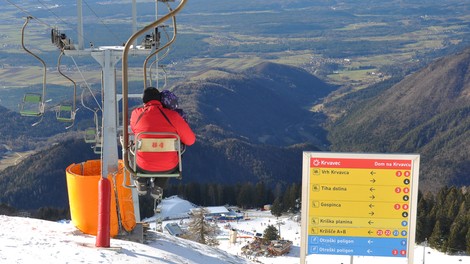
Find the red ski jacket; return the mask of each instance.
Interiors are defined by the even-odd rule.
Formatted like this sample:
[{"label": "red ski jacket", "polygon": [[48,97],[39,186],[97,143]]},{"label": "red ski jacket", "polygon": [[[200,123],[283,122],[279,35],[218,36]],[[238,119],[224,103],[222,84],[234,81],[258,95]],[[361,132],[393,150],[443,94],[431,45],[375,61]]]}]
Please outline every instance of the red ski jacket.
[{"label": "red ski jacket", "polygon": [[[142,132],[170,132],[178,134],[182,143],[189,146],[195,143],[195,135],[185,120],[175,111],[163,107],[160,101],[156,100],[151,100],[142,107],[134,109],[131,114],[130,123],[131,129],[135,135]],[[136,158],[138,167],[143,170],[149,172],[163,172],[172,170],[178,166],[178,158],[177,153],[167,152],[139,152]]]}]

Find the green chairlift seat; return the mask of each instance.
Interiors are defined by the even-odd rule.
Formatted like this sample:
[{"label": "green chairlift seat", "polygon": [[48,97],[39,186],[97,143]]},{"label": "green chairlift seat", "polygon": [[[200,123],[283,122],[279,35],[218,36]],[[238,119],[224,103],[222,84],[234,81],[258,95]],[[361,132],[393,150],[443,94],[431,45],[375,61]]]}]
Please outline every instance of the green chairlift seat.
[{"label": "green chairlift seat", "polygon": [[20,114],[23,116],[32,116],[36,117],[41,116],[44,112],[44,105],[42,101],[42,96],[41,94],[31,93],[26,93],[23,98],[23,102],[20,106]]},{"label": "green chairlift seat", "polygon": [[97,137],[96,130],[93,128],[89,128],[85,130],[85,142],[88,143],[95,143],[97,141]]},{"label": "green chairlift seat", "polygon": [[98,142],[94,145],[93,149],[95,154],[101,154],[102,152],[102,146],[101,141],[99,144]]},{"label": "green chairlift seat", "polygon": [[59,105],[56,112],[56,118],[58,121],[67,122],[73,122],[75,117],[75,113],[73,109],[73,106],[69,105]]}]

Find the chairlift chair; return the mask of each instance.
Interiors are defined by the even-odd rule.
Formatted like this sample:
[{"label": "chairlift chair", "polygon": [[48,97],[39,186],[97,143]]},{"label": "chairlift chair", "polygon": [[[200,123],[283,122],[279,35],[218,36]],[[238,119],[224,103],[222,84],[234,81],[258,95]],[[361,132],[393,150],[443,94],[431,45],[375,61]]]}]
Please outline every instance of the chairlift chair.
[{"label": "chairlift chair", "polygon": [[[64,50],[62,49],[60,54],[58,58],[57,68],[59,73],[73,84],[73,100],[71,105],[59,105],[56,112],[56,118],[58,121],[67,122],[74,122],[77,109],[76,108],[76,82],[62,72],[60,67],[61,63],[62,56],[64,55]],[[70,127],[74,125],[72,123],[72,125]]]},{"label": "chairlift chair", "polygon": [[99,130],[95,130],[96,132],[96,136],[95,140],[94,144],[95,143],[93,147],[95,155],[96,154],[101,154],[102,152],[102,136],[100,131]]},{"label": "chairlift chair", "polygon": [[95,128],[89,128],[85,130],[85,134],[84,137],[85,143],[94,143],[94,145],[92,147],[95,154],[101,154],[102,152],[102,148],[101,139],[97,132]]},{"label": "chairlift chair", "polygon": [[[25,29],[29,22],[34,17],[28,16],[22,28],[21,33],[21,44],[23,49],[28,53],[34,57],[42,64],[43,76],[42,84],[43,88],[42,90],[42,94],[34,93],[27,93],[24,95],[22,104],[20,106],[20,114],[23,116],[27,116],[42,117],[45,111],[45,106],[46,84],[46,76],[47,68],[45,62],[38,56],[29,50],[25,45]],[[40,121],[36,123],[35,124],[39,123]]]},{"label": "chairlift chair", "polygon": [[[129,162],[131,165],[136,177],[148,177],[146,178],[161,177],[176,178],[181,179],[182,175],[182,151],[180,138],[177,133],[163,132],[141,132],[135,136],[135,143],[131,148],[129,152]],[[137,157],[139,152],[176,152],[178,157],[178,167],[176,171],[172,173],[158,172],[142,172],[138,170],[137,165]]]},{"label": "chairlift chair", "polygon": [[31,93],[26,93],[23,98],[23,102],[20,106],[20,114],[23,116],[32,116],[36,117],[41,116],[44,112],[44,105],[42,100],[42,96],[41,94]]},{"label": "chairlift chair", "polygon": [[100,128],[99,123],[98,113],[99,109],[94,110],[84,104],[84,95],[85,89],[83,89],[81,95],[81,103],[84,108],[94,113],[94,119],[95,127],[91,127],[86,129],[84,138],[86,143],[101,143],[101,139],[99,134],[98,133]]},{"label": "chairlift chair", "polygon": [[97,139],[96,131],[95,128],[89,128],[85,130],[85,134],[84,138],[86,143],[95,143]]},{"label": "chairlift chair", "polygon": [[56,118],[58,121],[67,122],[73,122],[75,118],[75,111],[73,111],[73,106],[69,105],[60,105],[57,107],[56,114]]},{"label": "chairlift chair", "polygon": [[102,152],[102,145],[100,141],[99,143],[97,142],[93,147],[94,153],[97,154],[101,154]]},{"label": "chairlift chair", "polygon": [[[155,21],[136,32],[129,38],[124,46],[122,57],[122,118],[123,126],[122,145],[124,168],[134,177],[145,177],[154,178],[161,177],[168,178],[172,177],[181,179],[182,167],[181,157],[182,151],[180,138],[177,134],[171,133],[143,132],[135,136],[135,144],[130,144],[130,135],[128,130],[129,124],[129,107],[128,100],[129,96],[128,71],[128,56],[132,45],[137,39],[137,38],[150,30],[153,30],[167,20],[172,18],[174,27],[174,32],[173,39],[168,41],[164,46],[155,49],[153,53],[146,58],[143,69],[144,74],[143,78],[144,84],[144,90],[147,86],[147,64],[151,56],[155,55],[172,44],[176,37],[175,15],[180,12],[187,2],[187,0],[181,0],[179,4],[175,9],[169,8],[169,13],[159,18]],[[142,173],[137,170],[136,159],[138,152],[161,152],[165,149],[167,151],[177,151],[178,161],[177,173],[164,173],[160,172]],[[174,0],[163,0],[163,2],[171,2]],[[147,137],[142,138],[143,134]]]}]

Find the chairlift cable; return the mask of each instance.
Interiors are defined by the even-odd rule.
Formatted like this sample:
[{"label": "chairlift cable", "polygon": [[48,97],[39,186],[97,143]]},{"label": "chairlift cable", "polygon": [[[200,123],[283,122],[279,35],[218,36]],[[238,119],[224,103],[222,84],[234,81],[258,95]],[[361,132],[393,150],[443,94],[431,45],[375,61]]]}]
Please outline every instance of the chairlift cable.
[{"label": "chairlift cable", "polygon": [[[169,54],[170,50],[170,46],[168,46],[168,47],[164,54],[160,56],[159,56],[152,62],[148,68],[150,69],[149,72],[149,85],[152,86],[152,82],[153,78],[152,73],[152,69],[154,64],[157,63],[157,67],[159,62],[165,58]],[[164,31],[167,38],[167,41],[170,42],[170,38],[168,33],[166,29],[164,27]],[[165,74],[165,81],[164,88],[166,85],[166,71]],[[158,73],[156,77],[157,79],[158,77]],[[175,26],[176,28],[176,25]]]},{"label": "chairlift cable", "polygon": [[91,94],[95,101],[99,109],[102,111],[102,109],[101,105],[96,98],[87,82],[79,67],[73,57],[74,56],[70,56],[75,65],[85,84],[87,88]]},{"label": "chairlift cable", "polygon": [[43,21],[38,18],[35,17],[29,12],[23,8],[14,3],[9,0],[4,0],[6,1],[17,8],[18,9],[29,16],[29,17],[33,18],[39,22],[40,23],[48,27],[52,27],[49,24]]},{"label": "chairlift cable", "polygon": [[[40,0],[37,0],[43,7],[57,18],[62,23],[66,25],[73,31],[79,35],[86,40],[90,42],[89,40],[88,40],[75,29],[68,23],[54,12],[45,4]],[[50,28],[55,28],[53,27],[49,25]]]},{"label": "chairlift cable", "polygon": [[[54,12],[45,4],[41,0],[37,0],[46,10],[52,14],[62,23],[68,26],[73,31],[78,34],[79,34],[72,26],[59,16]],[[47,25],[51,28],[55,28],[53,26]]]},{"label": "chairlift cable", "polygon": [[116,34],[104,23],[103,19],[101,19],[98,15],[85,0],[82,0],[91,12],[97,17],[100,22],[110,33],[118,42],[122,42]]},{"label": "chairlift cable", "polygon": [[[51,13],[59,20],[63,23],[67,25],[68,25],[68,23],[62,19],[54,12],[45,4],[40,0],[37,0],[37,2],[39,2],[45,9]],[[50,26],[49,26],[49,27],[53,28]]]},{"label": "chairlift cable", "polygon": [[166,67],[160,66],[162,69],[164,73],[164,83],[163,88],[166,88],[167,84],[168,76],[166,69],[164,68]]},{"label": "chairlift cable", "polygon": [[[19,10],[24,13],[28,16],[33,18],[41,24],[49,28],[54,29],[54,27],[48,23],[43,21],[40,19],[34,16],[29,12],[25,9],[12,2],[11,0],[4,0],[6,1]],[[41,5],[42,5],[59,20],[63,23],[70,26],[66,21],[61,18],[47,7],[44,3],[37,0]],[[71,27],[70,27],[72,31],[73,31],[78,34],[80,33]],[[86,40],[86,38],[82,35],[80,36]]]},{"label": "chairlift cable", "polygon": [[[177,32],[176,21],[176,16],[172,16],[173,28],[173,35],[172,39],[167,42],[166,44],[159,48],[158,48],[147,57],[144,62],[143,69],[144,89],[147,87],[147,66],[149,59],[160,52],[164,49],[168,48],[176,39]],[[169,10],[169,14],[170,13],[174,10],[167,4]]]}]

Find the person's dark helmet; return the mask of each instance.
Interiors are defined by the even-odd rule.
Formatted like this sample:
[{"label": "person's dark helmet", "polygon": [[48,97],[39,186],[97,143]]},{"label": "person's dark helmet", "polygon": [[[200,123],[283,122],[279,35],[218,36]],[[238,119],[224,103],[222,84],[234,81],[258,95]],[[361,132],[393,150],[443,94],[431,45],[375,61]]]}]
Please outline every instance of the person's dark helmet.
[{"label": "person's dark helmet", "polygon": [[161,100],[161,95],[157,88],[153,87],[147,87],[144,91],[142,99],[144,104],[152,100]]}]

